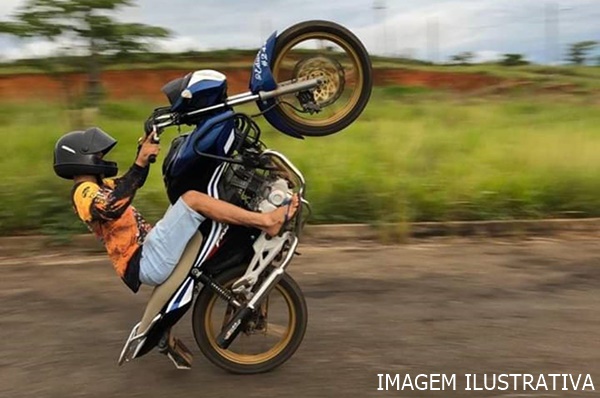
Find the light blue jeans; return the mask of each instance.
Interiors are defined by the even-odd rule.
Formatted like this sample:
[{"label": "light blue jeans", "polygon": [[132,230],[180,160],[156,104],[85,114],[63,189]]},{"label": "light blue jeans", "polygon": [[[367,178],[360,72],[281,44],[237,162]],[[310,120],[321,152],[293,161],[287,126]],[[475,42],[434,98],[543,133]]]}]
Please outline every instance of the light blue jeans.
[{"label": "light blue jeans", "polygon": [[200,224],[204,221],[205,217],[190,208],[180,197],[176,203],[168,208],[165,214],[150,231],[142,247],[139,276],[141,282],[146,285],[155,286],[162,284],[169,276],[178,262],[188,242],[196,232]]}]

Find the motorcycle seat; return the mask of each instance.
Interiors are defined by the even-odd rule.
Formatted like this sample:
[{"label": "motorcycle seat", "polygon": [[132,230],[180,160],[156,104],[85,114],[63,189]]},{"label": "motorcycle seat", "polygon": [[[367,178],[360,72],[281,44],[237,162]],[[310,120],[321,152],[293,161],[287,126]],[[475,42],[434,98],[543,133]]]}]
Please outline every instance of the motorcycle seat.
[{"label": "motorcycle seat", "polygon": [[154,288],[147,305],[138,329],[138,333],[146,332],[148,327],[156,316],[169,301],[175,292],[181,285],[189,274],[198,254],[202,241],[202,236],[200,232],[196,232],[187,245],[179,261],[170,276],[160,285]]}]

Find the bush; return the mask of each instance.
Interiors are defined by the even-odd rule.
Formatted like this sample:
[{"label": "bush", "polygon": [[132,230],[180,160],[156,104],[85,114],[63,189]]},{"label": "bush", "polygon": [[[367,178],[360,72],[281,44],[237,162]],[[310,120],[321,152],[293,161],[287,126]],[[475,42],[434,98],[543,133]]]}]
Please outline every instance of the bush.
[{"label": "bush", "polygon": [[[284,153],[302,170],[308,183],[307,196],[314,208],[313,223],[344,223],[365,222],[375,224],[403,221],[479,220],[576,216],[581,217],[600,216],[600,137],[597,133],[600,117],[594,104],[585,104],[576,100],[557,102],[540,98],[525,97],[485,101],[457,101],[452,97],[433,97],[398,88],[375,90],[372,100],[361,118],[344,132],[327,137],[296,140],[276,132],[262,120],[263,139],[268,146]],[[0,185],[0,234],[37,232],[67,234],[86,231],[73,213],[69,197],[71,182],[56,178],[52,170],[52,149],[57,138],[69,129],[66,111],[56,106],[31,104],[4,104],[0,109],[0,133],[4,139],[7,156],[0,158],[4,177]],[[108,103],[100,109],[97,124],[120,141],[110,156],[124,172],[133,161],[141,124],[152,105],[139,103]],[[156,221],[168,206],[159,165],[154,165],[146,184],[136,197],[135,204],[151,222]],[[163,155],[171,138],[177,133],[173,129],[164,134]],[[405,100],[408,93],[420,101]]]},{"label": "bush", "polygon": [[524,55],[520,54],[504,54],[502,59],[499,63],[504,66],[520,66],[529,64],[529,62],[525,60]]}]

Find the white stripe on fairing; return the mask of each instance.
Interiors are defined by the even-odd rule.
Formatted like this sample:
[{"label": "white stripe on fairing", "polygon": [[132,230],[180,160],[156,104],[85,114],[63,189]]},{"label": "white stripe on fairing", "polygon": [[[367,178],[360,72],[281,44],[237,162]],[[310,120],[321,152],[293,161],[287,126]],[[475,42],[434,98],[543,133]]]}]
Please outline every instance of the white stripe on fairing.
[{"label": "white stripe on fairing", "polygon": [[[217,245],[223,229],[223,223],[213,222],[217,225],[217,229],[215,233],[213,242],[211,242],[211,249],[207,253],[207,255],[212,252],[213,248]],[[215,180],[213,186],[213,191],[212,196],[217,199],[219,199],[218,187],[218,183],[222,175],[225,168],[224,162],[220,167],[220,171]]]},{"label": "white stripe on fairing", "polygon": [[219,199],[218,189],[217,185],[220,179],[225,167],[225,163],[223,163],[220,167],[219,173],[214,183],[214,192],[213,197],[217,199]]},{"label": "white stripe on fairing", "polygon": [[[204,262],[205,258],[212,250],[217,241],[222,229],[222,224],[212,221],[211,230],[207,239],[207,243],[204,247],[194,266],[197,267],[201,265]],[[212,176],[208,186],[208,194],[213,197],[217,199],[219,198],[217,186],[219,180],[225,167],[225,164],[221,164],[215,171]]]},{"label": "white stripe on fairing", "polygon": [[180,307],[186,304],[191,301],[192,297],[193,289],[194,283],[193,285],[193,281],[190,277],[187,289],[184,296],[181,301],[180,300],[179,307]]},{"label": "white stripe on fairing", "polygon": [[170,312],[174,308],[176,301],[180,294],[181,289],[186,285],[184,284],[182,284],[179,288],[172,296],[165,312],[166,313]]},{"label": "white stripe on fairing", "polygon": [[215,231],[216,225],[216,221],[211,221],[211,230],[207,238],[207,243],[203,248],[201,252],[194,265],[195,266],[199,266],[204,261],[204,257],[205,257],[212,243],[216,236]]},{"label": "white stripe on fairing", "polygon": [[[192,299],[193,287],[193,279],[190,278],[177,290],[167,308],[166,313],[183,306]],[[208,254],[217,242],[222,229],[222,224],[212,221],[212,225],[207,242],[195,263],[194,266],[198,266],[202,264]],[[218,195],[217,184],[223,172],[225,164],[223,164],[216,169],[209,183],[208,190],[208,194],[218,199]],[[179,302],[176,301],[184,289],[187,289]]]},{"label": "white stripe on fairing", "polygon": [[235,136],[234,132],[235,130],[233,128],[225,144],[224,148],[224,152],[226,155],[229,151],[233,143]]},{"label": "white stripe on fairing", "polygon": [[72,153],[75,154],[76,152],[75,150],[65,145],[63,145],[62,144],[61,149],[63,149]]},{"label": "white stripe on fairing", "polygon": [[[196,262],[195,266],[201,264],[208,248],[210,245],[211,241],[214,237],[214,230],[216,226],[216,222],[215,221],[211,221],[211,230],[207,238],[207,242],[204,246]],[[209,195],[212,196],[211,193],[211,187],[213,183],[215,177],[218,172],[218,167],[214,172],[209,182],[208,188],[207,190]]]},{"label": "white stripe on fairing", "polygon": [[[167,308],[166,313],[170,312],[173,310],[180,308],[191,300],[191,294],[193,286],[193,279],[188,278],[186,282],[177,290],[176,294],[174,294],[171,302]],[[184,295],[180,301],[176,301],[184,289],[185,291]]]},{"label": "white stripe on fairing", "polygon": [[[210,249],[216,236],[215,231],[217,224],[214,220],[211,223],[211,230],[208,237],[207,242],[202,251],[196,263],[198,266],[203,262],[205,257]],[[217,175],[219,171],[218,167],[213,174],[209,183],[208,187],[207,192],[210,196],[214,197],[213,188],[213,184]]]},{"label": "white stripe on fairing", "polygon": [[179,288],[173,295],[165,313],[167,313],[173,310],[176,304],[176,301],[180,294],[182,289],[185,287],[185,283],[183,283]]}]

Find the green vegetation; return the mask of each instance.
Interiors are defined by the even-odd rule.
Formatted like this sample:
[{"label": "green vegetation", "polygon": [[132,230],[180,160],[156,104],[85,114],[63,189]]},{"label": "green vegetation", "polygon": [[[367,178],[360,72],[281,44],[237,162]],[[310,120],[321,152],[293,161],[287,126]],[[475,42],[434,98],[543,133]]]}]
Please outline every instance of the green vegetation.
[{"label": "green vegetation", "polygon": [[580,65],[585,64],[588,60],[590,54],[598,44],[598,41],[587,40],[585,41],[577,42],[570,45],[567,56],[567,60],[571,63],[576,65]]},{"label": "green vegetation", "polygon": [[[583,217],[600,216],[600,116],[597,103],[588,97],[562,96],[509,98],[488,100],[446,96],[439,93],[395,87],[375,90],[371,103],[359,121],[342,133],[329,137],[295,140],[276,132],[263,122],[263,139],[267,145],[288,155],[304,173],[308,182],[308,198],[314,205],[313,223],[340,222],[368,222],[507,219],[553,217]],[[72,212],[69,200],[70,183],[54,176],[51,165],[54,141],[69,127],[69,112],[56,105],[28,103],[3,103],[0,109],[0,133],[3,138],[5,154],[0,160],[3,177],[0,183],[0,234],[33,232],[66,233],[85,231]],[[137,140],[143,121],[156,104],[128,102],[113,103],[102,106],[96,124],[119,139],[119,144],[111,155],[124,171],[133,159]],[[140,191],[135,203],[152,222],[159,217],[167,206],[159,168],[155,165],[146,186]],[[164,154],[176,131],[173,127],[164,136]]]},{"label": "green vegetation", "polygon": [[525,59],[525,58],[523,54],[511,53],[505,53],[507,54],[503,54],[502,59],[499,63],[500,65],[505,66],[517,66],[526,65],[530,63]]}]

